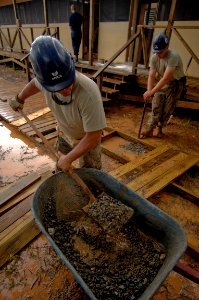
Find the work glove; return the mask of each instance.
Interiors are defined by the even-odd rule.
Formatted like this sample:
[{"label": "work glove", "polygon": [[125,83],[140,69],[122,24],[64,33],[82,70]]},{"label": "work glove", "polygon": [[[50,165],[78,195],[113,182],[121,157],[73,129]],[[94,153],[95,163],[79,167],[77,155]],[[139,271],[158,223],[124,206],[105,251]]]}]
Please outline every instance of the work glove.
[{"label": "work glove", "polygon": [[16,110],[21,109],[22,111],[24,104],[18,97],[18,95],[14,96],[13,98],[9,99],[9,104],[11,108],[15,111],[18,111]]}]

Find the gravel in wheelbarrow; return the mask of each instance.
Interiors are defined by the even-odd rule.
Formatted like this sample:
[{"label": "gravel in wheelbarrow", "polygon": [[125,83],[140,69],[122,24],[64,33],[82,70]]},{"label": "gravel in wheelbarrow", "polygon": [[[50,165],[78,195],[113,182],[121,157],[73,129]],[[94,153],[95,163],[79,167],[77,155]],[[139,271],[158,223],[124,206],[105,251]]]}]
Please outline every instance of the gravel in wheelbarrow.
[{"label": "gravel in wheelbarrow", "polygon": [[67,184],[63,185],[68,179],[68,175],[61,172],[53,175],[43,182],[34,194],[32,210],[36,222],[62,260],[72,273],[84,291],[86,296],[90,300],[104,299],[109,300],[126,299],[130,300],[134,299],[147,300],[151,298],[168,275],[183,254],[187,246],[186,236],[180,225],[172,218],[117,180],[105,173],[94,169],[77,169],[78,174],[90,188],[97,201],[90,205],[86,213],[81,213],[80,218],[70,221],[60,221],[56,215],[56,192],[62,181],[62,191],[70,202],[70,194],[67,195]]},{"label": "gravel in wheelbarrow", "polygon": [[69,222],[57,221],[55,206],[56,201],[53,197],[49,198],[44,209],[43,222],[44,226],[62,252],[69,260],[91,290],[97,299],[103,299],[112,300],[121,299],[125,300],[130,299],[137,299],[154,279],[164,260],[166,255],[166,249],[151,238],[140,231],[133,217],[133,209],[126,206],[118,201],[105,194],[103,196],[99,196],[98,201],[90,206],[88,213],[83,216],[80,220],[73,222]]}]

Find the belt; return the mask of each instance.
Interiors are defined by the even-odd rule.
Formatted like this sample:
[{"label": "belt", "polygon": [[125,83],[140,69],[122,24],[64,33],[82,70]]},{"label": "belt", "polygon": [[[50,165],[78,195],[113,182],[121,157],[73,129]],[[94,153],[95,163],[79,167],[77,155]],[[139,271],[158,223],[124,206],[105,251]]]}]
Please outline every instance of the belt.
[{"label": "belt", "polygon": [[176,78],[174,81],[186,83],[186,76],[184,76],[179,79],[177,80]]}]

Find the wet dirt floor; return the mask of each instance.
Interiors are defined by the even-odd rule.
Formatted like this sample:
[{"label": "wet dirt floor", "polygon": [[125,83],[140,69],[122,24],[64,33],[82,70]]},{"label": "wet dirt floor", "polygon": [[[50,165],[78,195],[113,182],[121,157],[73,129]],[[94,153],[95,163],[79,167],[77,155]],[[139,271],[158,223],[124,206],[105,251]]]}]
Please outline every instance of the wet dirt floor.
[{"label": "wet dirt floor", "polygon": [[[55,299],[60,300],[64,299],[73,300],[87,298],[79,287],[78,287],[71,274],[63,264],[44,236],[41,233],[36,239],[20,252],[11,258],[10,262],[1,268],[0,273],[0,300],[39,299]],[[40,171],[50,168],[54,169],[54,161],[42,149],[38,148],[27,138],[16,132],[16,130],[2,122],[0,125],[0,134],[1,138],[0,149],[0,186],[1,190],[18,179],[27,175],[34,171]],[[186,118],[183,112],[177,111],[171,124],[165,128],[163,139],[147,139],[146,141],[153,146],[166,145],[171,145],[175,148],[192,155],[199,155],[199,122],[196,118],[196,114],[187,113]],[[179,197],[165,189],[150,199],[156,205],[178,220],[186,231],[189,243],[199,251],[198,237],[199,235],[198,224],[199,216],[198,207],[190,202]],[[117,107],[113,107],[106,112],[108,126],[119,130],[136,137],[139,129],[143,109],[142,105],[133,105],[128,103],[124,103]],[[172,271],[153,298],[153,300],[172,300],[177,299],[194,300],[199,299],[199,286],[186,278],[173,271]],[[109,172],[115,169],[121,164],[103,154],[102,157],[103,167],[102,171]],[[197,194],[197,187],[198,177],[192,177],[187,175],[183,182]],[[2,73],[5,79],[17,83],[17,80],[26,82],[22,72],[17,79],[7,71]],[[185,255],[181,260],[198,270],[198,263],[192,261]],[[150,110],[148,109],[146,117]]]}]

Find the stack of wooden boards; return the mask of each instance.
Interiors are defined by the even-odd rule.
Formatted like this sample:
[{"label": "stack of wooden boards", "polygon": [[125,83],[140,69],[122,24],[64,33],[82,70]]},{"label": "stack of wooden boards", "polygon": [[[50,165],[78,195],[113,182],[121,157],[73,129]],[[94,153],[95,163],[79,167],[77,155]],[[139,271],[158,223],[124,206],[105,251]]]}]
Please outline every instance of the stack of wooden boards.
[{"label": "stack of wooden boards", "polygon": [[32,215],[31,208],[32,201],[33,195],[35,191],[42,182],[48,177],[52,175],[52,171],[49,170],[41,174],[33,173],[29,175],[20,179],[17,182],[10,185],[3,190],[0,194],[0,267],[4,264],[16,254],[20,250],[25,246],[38,235],[40,231],[36,225]]}]

